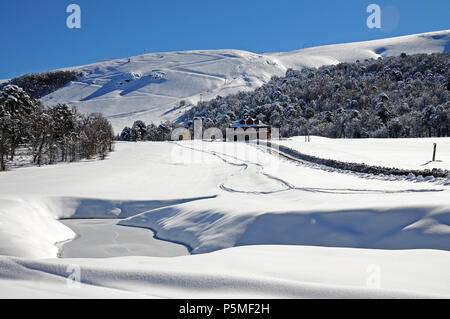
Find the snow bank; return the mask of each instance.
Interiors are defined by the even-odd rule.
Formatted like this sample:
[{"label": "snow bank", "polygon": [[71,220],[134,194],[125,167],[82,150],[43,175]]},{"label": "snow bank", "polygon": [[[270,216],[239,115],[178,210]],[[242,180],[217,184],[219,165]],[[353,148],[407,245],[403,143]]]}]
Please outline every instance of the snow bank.
[{"label": "snow bank", "polygon": [[76,234],[70,229],[57,220],[70,218],[81,219],[87,218],[112,219],[123,218],[141,213],[152,209],[203,199],[183,199],[171,201],[125,201],[103,200],[62,197],[48,197],[27,196],[8,199],[0,197],[0,255],[11,256],[17,256],[29,258],[57,258],[59,251],[59,244],[74,239]]},{"label": "snow bank", "polygon": [[[321,209],[310,210],[307,200],[321,200],[315,196],[303,196],[304,208],[299,200],[297,208],[293,205],[288,206],[285,201],[293,202],[293,194],[286,194],[282,197],[270,195],[262,201],[245,195],[221,196],[215,199],[194,202],[153,210],[121,221],[119,225],[149,228],[155,230],[159,238],[184,243],[190,246],[194,254],[206,253],[235,246],[258,245],[308,245],[334,247],[369,248],[380,249],[435,249],[450,250],[450,227],[449,222],[450,210],[446,207],[402,205],[371,208],[372,203],[360,206],[349,204],[343,209],[337,208],[344,205],[328,206]],[[338,200],[338,196],[330,195],[328,200],[332,203]],[[411,196],[402,196],[396,200],[406,199]]]},{"label": "snow bank", "polygon": [[[156,258],[134,257],[92,260],[86,259],[40,261],[12,258],[0,257],[0,298],[11,298],[28,296],[32,298],[90,298],[94,297],[109,298],[126,297],[201,298],[450,298],[450,257],[447,252],[425,250],[403,251],[387,251],[310,247],[261,246],[235,248],[204,255],[170,258]],[[67,278],[75,266],[79,267],[81,284],[79,289],[70,288],[67,284]]]},{"label": "snow bank", "polygon": [[18,256],[22,256],[30,258],[52,258],[56,257],[58,253],[58,248],[54,244],[72,239],[76,236],[73,231],[57,221],[63,208],[60,201],[55,200],[49,201],[33,198],[16,198],[8,199],[0,198],[0,255]]}]

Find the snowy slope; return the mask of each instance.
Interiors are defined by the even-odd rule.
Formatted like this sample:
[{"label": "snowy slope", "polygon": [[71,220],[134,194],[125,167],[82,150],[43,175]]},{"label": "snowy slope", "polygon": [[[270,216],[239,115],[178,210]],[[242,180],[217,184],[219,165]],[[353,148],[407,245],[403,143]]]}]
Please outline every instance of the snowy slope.
[{"label": "snowy slope", "polygon": [[[304,154],[310,155],[325,159],[333,159],[338,161],[354,163],[363,163],[368,165],[413,170],[423,170],[436,168],[446,170],[450,170],[450,138],[422,138],[400,139],[331,139],[313,136],[310,143],[306,143],[304,137],[295,137],[277,142],[281,145],[294,149]],[[432,161],[434,147],[434,143],[437,143],[436,162]]]},{"label": "snowy slope", "polygon": [[152,53],[131,58],[129,63],[127,58],[110,60],[69,69],[83,71],[86,76],[41,99],[45,104],[64,103],[76,106],[83,112],[101,112],[110,118],[117,133],[126,125],[130,126],[136,119],[158,123],[164,120],[174,120],[181,116],[186,109],[174,109],[182,99],[195,103],[201,99],[206,100],[219,95],[225,95],[243,90],[255,89],[265,83],[274,75],[282,76],[288,68],[301,68],[307,66],[318,66],[343,62],[353,62],[358,59],[375,58],[382,56],[398,55],[403,52],[410,54],[450,51],[450,30],[374,41],[317,47],[284,53],[257,54],[238,50],[213,50],[161,53]]},{"label": "snowy slope", "polygon": [[450,29],[444,31],[427,33],[386,39],[362,42],[332,45],[310,48],[284,53],[276,53],[268,55],[276,58],[278,62],[287,67],[296,69],[310,66],[317,67],[328,64],[336,64],[342,62],[354,62],[358,59],[360,60],[390,56],[398,56],[402,53],[412,54],[425,53],[450,52]]},{"label": "snowy slope", "polygon": [[186,109],[174,109],[182,99],[195,103],[202,97],[204,100],[220,95],[226,95],[239,90],[255,89],[269,80],[272,75],[281,75],[286,69],[275,63],[272,58],[248,52],[233,50],[221,50],[219,51],[201,51],[158,53],[152,53],[127,59],[110,60],[74,69],[84,72],[86,76],[77,82],[73,82],[41,100],[46,104],[66,102],[76,106],[83,112],[101,112],[109,117],[116,131],[120,131],[126,125],[132,125],[134,120],[141,119],[147,122],[153,121],[157,123],[167,119],[174,120],[181,116]]}]

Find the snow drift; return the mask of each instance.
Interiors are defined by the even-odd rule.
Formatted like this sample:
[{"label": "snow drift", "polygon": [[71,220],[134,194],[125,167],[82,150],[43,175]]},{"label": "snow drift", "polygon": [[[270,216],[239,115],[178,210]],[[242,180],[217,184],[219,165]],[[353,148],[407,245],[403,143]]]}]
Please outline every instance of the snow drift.
[{"label": "snow drift", "polygon": [[[448,269],[450,268],[450,258],[447,252],[423,250],[407,251],[388,251],[330,248],[275,246],[234,248],[204,255],[170,258],[156,258],[134,257],[92,260],[88,259],[39,261],[26,259],[0,257],[0,298],[56,298],[148,298],[325,298],[450,298]],[[81,284],[78,289],[71,288],[67,281],[68,270],[79,267]]]},{"label": "snow drift", "polygon": [[45,201],[34,198],[25,198],[0,199],[0,255],[19,256],[26,256],[30,258],[56,257],[58,253],[57,243],[75,238],[75,233],[65,226],[57,221],[64,206],[61,205],[61,201],[56,200],[50,201]]}]

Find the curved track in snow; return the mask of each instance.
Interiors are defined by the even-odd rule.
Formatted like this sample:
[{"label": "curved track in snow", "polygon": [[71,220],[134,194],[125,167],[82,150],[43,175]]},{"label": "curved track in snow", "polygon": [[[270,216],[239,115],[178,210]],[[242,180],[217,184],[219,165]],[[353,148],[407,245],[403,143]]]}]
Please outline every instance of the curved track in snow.
[{"label": "curved track in snow", "polygon": [[[244,161],[236,156],[230,155],[222,152],[212,151],[186,146],[179,143],[174,143],[180,147],[187,148],[194,151],[204,153],[215,156],[225,163],[229,165],[240,167],[240,171],[229,176],[226,181],[223,182],[217,187],[222,190],[231,193],[266,195],[288,191],[296,191],[320,193],[339,194],[398,194],[405,193],[438,192],[442,192],[443,188],[429,189],[410,189],[394,190],[372,189],[350,188],[330,188],[322,187],[318,188],[296,186],[285,180],[267,173],[263,164],[250,161]],[[251,167],[260,175],[265,177],[271,181],[283,186],[279,189],[264,191],[241,190],[227,186],[227,180],[232,178],[240,177]],[[270,146],[263,146],[249,142],[248,146],[254,146],[256,153],[262,149],[278,154],[291,161],[295,161],[306,168],[310,167],[306,165],[303,159],[290,156],[282,151],[276,150]],[[349,173],[342,170],[338,173],[347,174]],[[313,162],[307,162],[310,164],[316,164]],[[322,168],[319,164],[318,169]]]}]

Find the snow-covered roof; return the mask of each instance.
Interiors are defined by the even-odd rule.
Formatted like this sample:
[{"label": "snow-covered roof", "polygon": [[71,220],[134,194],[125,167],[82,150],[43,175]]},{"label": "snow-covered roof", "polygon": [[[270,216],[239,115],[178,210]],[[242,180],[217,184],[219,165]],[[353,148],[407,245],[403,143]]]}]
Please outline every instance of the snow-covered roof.
[{"label": "snow-covered roof", "polygon": [[230,125],[230,128],[258,128],[269,127],[269,125],[267,125],[260,121],[256,119],[254,119],[250,117],[244,117],[244,118],[235,122]]}]

